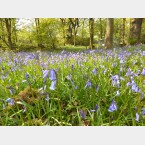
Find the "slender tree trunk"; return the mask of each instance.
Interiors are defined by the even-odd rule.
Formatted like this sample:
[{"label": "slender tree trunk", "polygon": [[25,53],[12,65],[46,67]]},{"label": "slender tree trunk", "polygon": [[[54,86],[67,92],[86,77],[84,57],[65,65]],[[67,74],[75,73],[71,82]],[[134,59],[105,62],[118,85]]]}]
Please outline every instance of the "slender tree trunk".
[{"label": "slender tree trunk", "polygon": [[73,44],[74,42],[74,46],[76,46],[76,28],[74,26],[73,30],[74,40]]},{"label": "slender tree trunk", "polygon": [[65,18],[60,18],[61,22],[62,22],[63,34],[63,44],[65,47],[66,43],[66,33],[65,28],[66,22]]},{"label": "slender tree trunk", "polygon": [[37,41],[38,45],[37,43],[38,47],[43,48],[45,47],[43,46],[40,34],[40,19],[39,18],[35,18],[36,29],[37,37]]},{"label": "slender tree trunk", "polygon": [[82,20],[82,28],[81,33],[81,37],[82,41],[81,39],[81,45],[83,45],[84,41],[84,30],[85,18]]},{"label": "slender tree trunk", "polygon": [[112,48],[113,44],[113,33],[114,29],[113,31],[114,27],[114,18],[107,18],[107,24],[106,29],[105,42],[105,48]]},{"label": "slender tree trunk", "polygon": [[17,43],[17,35],[16,22],[16,18],[13,18],[12,21],[13,30],[12,28],[13,40],[13,46],[16,47]]},{"label": "slender tree trunk", "polygon": [[94,18],[89,18],[89,24],[90,38],[90,48],[93,49],[94,47],[93,42],[94,44]]},{"label": "slender tree trunk", "polygon": [[10,49],[13,49],[13,47],[11,35],[11,18],[5,18],[6,30],[7,30],[8,44]]},{"label": "slender tree trunk", "polygon": [[102,20],[103,19],[99,18],[100,26],[100,39],[104,38],[103,37],[103,31],[102,24]]},{"label": "slender tree trunk", "polygon": [[79,19],[77,18],[69,18],[70,21],[72,25],[73,29],[73,39],[74,37],[73,42],[74,46],[76,46],[76,40],[77,30],[79,26]]},{"label": "slender tree trunk", "polygon": [[125,30],[126,18],[123,18],[123,22],[122,35],[122,41],[124,47],[125,44]]},{"label": "slender tree trunk", "polygon": [[129,37],[129,44],[133,44],[132,45],[140,43],[141,28],[142,26],[143,18],[134,18],[132,19],[131,20],[130,32]]}]

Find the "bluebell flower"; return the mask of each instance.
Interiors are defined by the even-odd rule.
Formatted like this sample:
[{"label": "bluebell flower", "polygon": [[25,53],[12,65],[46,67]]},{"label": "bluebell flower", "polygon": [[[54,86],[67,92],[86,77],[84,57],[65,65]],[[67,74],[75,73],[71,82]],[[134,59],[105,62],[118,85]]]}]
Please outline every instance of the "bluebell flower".
[{"label": "bluebell flower", "polygon": [[53,81],[57,79],[56,76],[56,72],[53,68],[50,72],[50,80]]},{"label": "bluebell flower", "polygon": [[99,109],[99,105],[96,105],[94,109],[95,110],[90,110],[90,112],[95,112]]},{"label": "bluebell flower", "polygon": [[86,118],[86,115],[84,111],[82,110],[80,110],[80,114],[83,120],[87,119]]},{"label": "bluebell flower", "polygon": [[103,74],[106,74],[107,70],[106,68],[104,71],[103,69]]},{"label": "bluebell flower", "polygon": [[138,113],[136,113],[136,118],[135,119],[138,123],[139,121],[139,119],[140,117]]},{"label": "bluebell flower", "polygon": [[109,112],[113,112],[113,111],[117,110],[116,102],[113,100],[108,110]]},{"label": "bluebell flower", "polygon": [[119,89],[116,94],[116,96],[120,96],[120,94]]},{"label": "bluebell flower", "polygon": [[112,78],[112,84],[113,86],[117,86],[119,89],[120,85],[119,76],[118,75],[112,76],[111,80]]},{"label": "bluebell flower", "polygon": [[124,59],[120,59],[120,64],[123,64],[125,62]]},{"label": "bluebell flower", "polygon": [[137,111],[137,106],[136,107],[135,105],[134,110]]},{"label": "bluebell flower", "polygon": [[96,86],[96,92],[100,91],[99,90],[99,86],[97,84]]},{"label": "bluebell flower", "polygon": [[135,85],[137,84],[133,84],[131,89],[133,90],[131,91],[138,93],[136,92],[140,92],[140,89]]},{"label": "bluebell flower", "polygon": [[6,108],[6,105],[4,103],[3,105],[3,110],[7,109]]},{"label": "bluebell flower", "polygon": [[45,99],[48,103],[49,100],[50,99],[48,93]]},{"label": "bluebell flower", "polygon": [[27,72],[25,75],[26,81],[27,79],[28,81],[29,75]]},{"label": "bluebell flower", "polygon": [[78,88],[78,86],[75,86],[76,91]]},{"label": "bluebell flower", "polygon": [[141,74],[144,76],[145,76],[145,68],[143,69]]},{"label": "bluebell flower", "polygon": [[140,75],[141,72],[139,71],[141,70],[137,70],[137,73],[135,74]]},{"label": "bluebell flower", "polygon": [[95,76],[97,73],[97,69],[95,67],[92,71],[92,72]]},{"label": "bluebell flower", "polygon": [[16,57],[14,60],[15,65],[16,64],[18,63],[18,59]]},{"label": "bluebell flower", "polygon": [[27,109],[24,105],[23,112],[23,113],[26,112]]},{"label": "bluebell flower", "polygon": [[87,87],[91,88],[92,86],[92,84],[90,80],[88,80],[84,88],[85,90]]},{"label": "bluebell flower", "polygon": [[134,74],[133,73],[130,68],[129,68],[126,74],[126,76],[130,76]]},{"label": "bluebell flower", "polygon": [[13,106],[15,101],[14,100],[13,98],[9,98],[5,101],[10,105]]},{"label": "bluebell flower", "polygon": [[145,108],[142,108],[142,110],[141,114],[144,115],[145,115]]},{"label": "bluebell flower", "polygon": [[141,99],[145,98],[144,97],[144,93],[141,93]]},{"label": "bluebell flower", "polygon": [[51,82],[50,90],[55,90],[56,88],[56,81],[55,80]]},{"label": "bluebell flower", "polygon": [[70,74],[66,76],[67,80],[71,80],[72,79],[72,75]]},{"label": "bluebell flower", "polygon": [[143,50],[142,55],[145,56],[145,51],[144,52]]},{"label": "bluebell flower", "polygon": [[48,76],[49,70],[44,70],[43,73],[43,77],[45,80]]},{"label": "bluebell flower", "polygon": [[72,67],[72,71],[74,69],[74,65],[72,63],[71,69]]},{"label": "bluebell flower", "polygon": [[119,64],[115,62],[115,63],[112,64],[112,67],[115,67]]},{"label": "bluebell flower", "polygon": [[13,91],[11,89],[9,90],[11,95],[13,95]]}]

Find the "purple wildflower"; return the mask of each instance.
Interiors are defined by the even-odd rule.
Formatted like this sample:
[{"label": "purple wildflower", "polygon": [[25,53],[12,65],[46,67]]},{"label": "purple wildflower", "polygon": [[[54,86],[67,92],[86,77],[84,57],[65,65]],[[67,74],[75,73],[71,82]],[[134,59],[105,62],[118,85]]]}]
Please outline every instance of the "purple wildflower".
[{"label": "purple wildflower", "polygon": [[95,76],[97,73],[97,69],[95,67],[92,71],[92,72]]},{"label": "purple wildflower", "polygon": [[113,112],[113,111],[117,110],[116,102],[113,100],[108,110],[109,112]]},{"label": "purple wildflower", "polygon": [[74,65],[72,63],[71,69],[72,67],[72,71],[74,69]]},{"label": "purple wildflower", "polygon": [[71,74],[70,74],[66,76],[67,80],[71,80],[72,76]]},{"label": "purple wildflower", "polygon": [[55,80],[51,82],[50,90],[55,90],[56,88],[56,81]]},{"label": "purple wildflower", "polygon": [[120,96],[120,94],[119,89],[116,94],[116,96]]},{"label": "purple wildflower", "polygon": [[139,117],[140,117],[138,113],[136,113],[136,118],[135,119],[138,123],[139,121]]},{"label": "purple wildflower", "polygon": [[54,81],[55,79],[56,81],[56,72],[53,68],[50,72],[50,80]]},{"label": "purple wildflower", "polygon": [[15,65],[16,64],[18,63],[18,59],[16,57],[14,60]]},{"label": "purple wildflower", "polygon": [[142,110],[141,114],[144,115],[145,115],[145,108],[142,108]]},{"label": "purple wildflower", "polygon": [[8,98],[6,101],[9,105],[13,106],[14,104],[14,99],[13,98]]},{"label": "purple wildflower", "polygon": [[117,86],[119,88],[120,83],[119,78],[119,76],[117,75],[113,76],[112,76],[111,80],[112,78],[112,84],[113,86]]},{"label": "purple wildflower", "polygon": [[27,111],[25,110],[27,110],[25,106],[24,105],[23,112],[23,113]]},{"label": "purple wildflower", "polygon": [[76,91],[78,88],[78,86],[75,86]]},{"label": "purple wildflower", "polygon": [[11,89],[9,90],[11,95],[13,95],[13,91]]},{"label": "purple wildflower", "polygon": [[99,90],[99,86],[96,85],[96,92],[100,91]]},{"label": "purple wildflower", "polygon": [[135,105],[134,110],[137,111],[137,106],[136,107]]},{"label": "purple wildflower", "polygon": [[88,80],[84,88],[85,90],[87,87],[91,88],[92,86],[92,84],[90,80]]},{"label": "purple wildflower", "polygon": [[145,98],[144,97],[144,93],[141,93],[141,99]]},{"label": "purple wildflower", "polygon": [[29,75],[27,72],[25,75],[26,81],[27,79],[28,81]]},{"label": "purple wildflower", "polygon": [[145,68],[143,69],[141,74],[144,76],[145,76]]},{"label": "purple wildflower", "polygon": [[44,70],[43,73],[43,77],[45,80],[48,76],[48,74],[49,70]]},{"label": "purple wildflower", "polygon": [[107,70],[106,68],[103,72],[103,74],[106,74]]},{"label": "purple wildflower", "polygon": [[130,76],[134,74],[133,73],[130,68],[129,68],[126,74],[126,76]]},{"label": "purple wildflower", "polygon": [[138,93],[136,92],[140,92],[140,89],[135,85],[137,84],[133,84],[131,89],[133,90],[131,91]]},{"label": "purple wildflower", "polygon": [[145,51],[144,52],[143,50],[142,55],[145,56]]},{"label": "purple wildflower", "polygon": [[121,59],[120,60],[120,64],[123,64],[125,62],[123,58]]},{"label": "purple wildflower", "polygon": [[130,82],[129,82],[125,85],[130,86],[133,84]]},{"label": "purple wildflower", "polygon": [[80,114],[83,120],[87,119],[86,118],[86,115],[84,111],[82,110],[80,110]]},{"label": "purple wildflower", "polygon": [[3,110],[7,109],[6,108],[5,104],[3,104]]},{"label": "purple wildflower", "polygon": [[49,100],[50,99],[48,93],[45,99],[48,103]]},{"label": "purple wildflower", "polygon": [[96,105],[94,109],[95,110],[90,110],[90,112],[95,112],[99,109],[99,105]]},{"label": "purple wildflower", "polygon": [[95,108],[96,112],[99,108],[99,105],[96,105]]}]

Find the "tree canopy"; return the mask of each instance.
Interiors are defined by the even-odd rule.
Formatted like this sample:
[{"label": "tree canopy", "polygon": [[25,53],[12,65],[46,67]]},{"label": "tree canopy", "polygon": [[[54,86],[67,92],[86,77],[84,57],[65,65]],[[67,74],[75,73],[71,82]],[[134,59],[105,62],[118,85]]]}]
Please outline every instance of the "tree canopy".
[{"label": "tree canopy", "polygon": [[62,48],[69,45],[74,46],[83,46],[89,49],[100,48],[110,48],[124,46],[129,45],[133,45],[141,43],[145,43],[145,23],[143,18],[35,18],[31,19],[9,18],[0,18],[0,48],[8,48],[12,50],[21,49],[39,48],[42,49],[53,49]]}]

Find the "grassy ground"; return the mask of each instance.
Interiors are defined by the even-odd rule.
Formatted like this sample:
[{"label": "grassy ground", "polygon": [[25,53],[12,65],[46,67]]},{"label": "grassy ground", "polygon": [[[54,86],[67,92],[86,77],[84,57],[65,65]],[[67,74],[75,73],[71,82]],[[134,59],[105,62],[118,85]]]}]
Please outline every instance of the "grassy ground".
[{"label": "grassy ground", "polygon": [[29,125],[42,125],[59,126],[57,125],[72,126],[88,125],[95,126],[131,126],[129,125],[140,126],[145,125],[144,111],[145,105],[144,91],[145,89],[145,75],[143,71],[145,67],[144,63],[145,61],[144,46],[135,46],[128,48],[120,48],[109,50],[98,49],[89,51],[84,49],[83,47],[73,48],[70,49],[66,47],[63,51],[43,52],[42,51],[32,52],[20,52],[16,53],[8,51],[2,52],[0,54],[0,78],[1,76],[0,85],[0,125],[7,126],[12,125],[16,126]]}]

